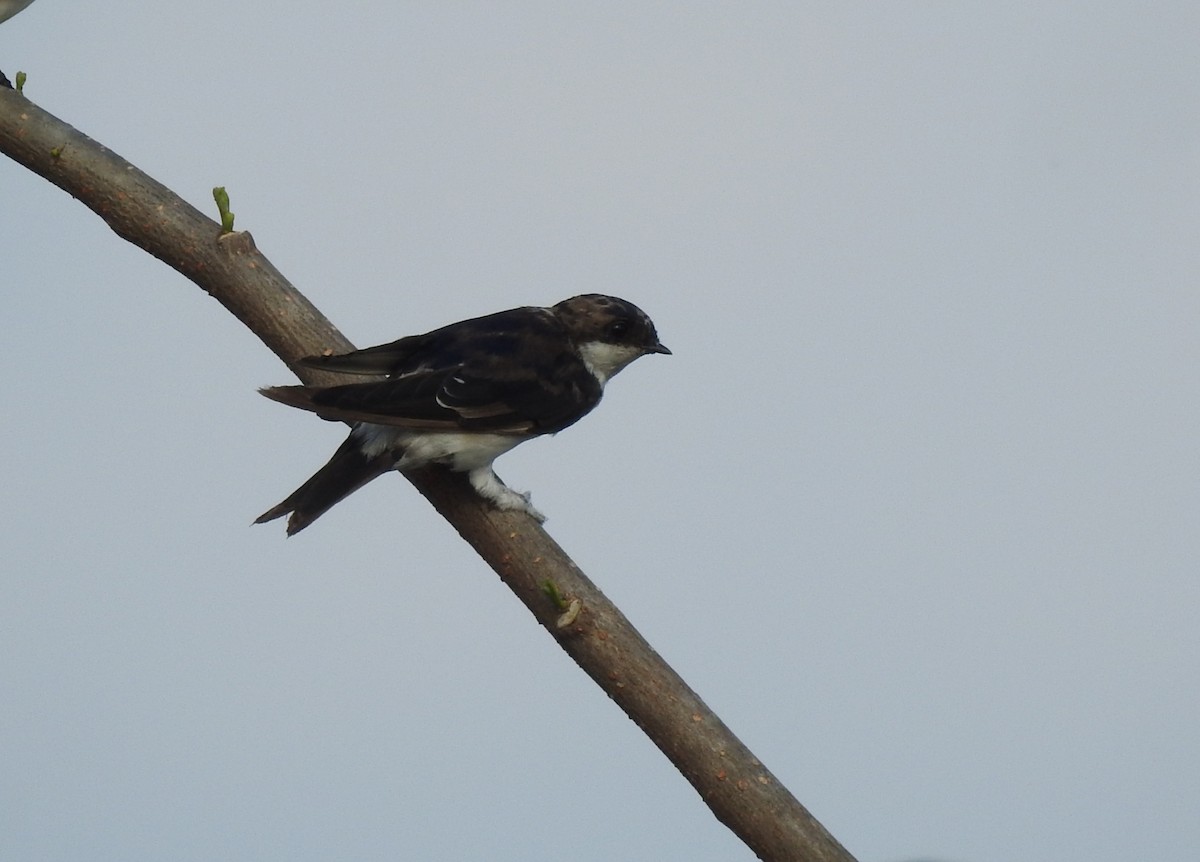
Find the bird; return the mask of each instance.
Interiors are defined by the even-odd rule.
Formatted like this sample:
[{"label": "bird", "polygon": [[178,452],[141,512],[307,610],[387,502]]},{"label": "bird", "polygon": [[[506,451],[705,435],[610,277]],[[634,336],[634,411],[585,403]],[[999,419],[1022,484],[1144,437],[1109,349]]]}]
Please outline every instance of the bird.
[{"label": "bird", "polygon": [[529,493],[516,492],[501,481],[491,466],[496,457],[532,438],[561,431],[578,421],[598,404],[609,379],[645,354],[672,354],[660,340],[652,320],[635,304],[614,296],[585,293],[546,307],[525,306],[454,323],[425,333],[343,354],[308,356],[298,362],[306,367],[354,375],[372,375],[372,380],[328,386],[293,385],[262,388],[259,392],[271,400],[314,413],[324,420],[352,422],[351,433],[326,464],[284,500],[255,519],[257,525],[288,515],[287,536],[302,530],[344,498],[385,472],[415,470],[435,463],[466,474],[473,489],[497,509],[525,511],[540,522],[545,518],[531,505]]}]

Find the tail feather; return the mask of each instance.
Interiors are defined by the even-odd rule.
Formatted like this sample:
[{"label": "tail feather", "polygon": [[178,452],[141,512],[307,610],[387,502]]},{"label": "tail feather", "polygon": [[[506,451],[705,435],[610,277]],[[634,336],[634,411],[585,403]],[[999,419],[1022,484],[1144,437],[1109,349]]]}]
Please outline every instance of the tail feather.
[{"label": "tail feather", "polygon": [[395,467],[397,455],[387,452],[371,457],[364,454],[352,435],[339,448],[325,465],[283,501],[257,518],[255,524],[265,523],[291,513],[287,525],[287,534],[291,536],[303,529],[341,500],[379,476]]}]

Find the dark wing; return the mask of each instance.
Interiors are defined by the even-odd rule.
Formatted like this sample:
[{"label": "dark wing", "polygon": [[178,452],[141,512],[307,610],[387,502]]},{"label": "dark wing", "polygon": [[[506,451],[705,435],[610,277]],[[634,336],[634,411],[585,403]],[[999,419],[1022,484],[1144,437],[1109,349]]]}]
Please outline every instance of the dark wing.
[{"label": "dark wing", "polygon": [[458,368],[483,352],[511,359],[529,339],[561,338],[564,333],[561,325],[549,308],[522,307],[454,323],[421,335],[410,336],[388,343],[343,354],[310,356],[300,360],[300,365],[340,373],[399,377],[417,372]]},{"label": "dark wing", "polygon": [[[393,356],[404,355],[403,364],[420,368],[383,380],[323,387],[289,386],[260,390],[269,398],[312,412],[328,420],[371,423],[420,430],[468,431],[518,435],[553,433],[577,421],[599,402],[601,386],[560,332],[525,326],[513,331],[490,329],[415,337],[427,340],[416,349],[398,348]],[[365,368],[372,358],[384,357],[392,344],[347,355],[371,354],[356,367]],[[433,350],[429,340],[442,342]]]},{"label": "dark wing", "polygon": [[417,430],[442,431],[460,430],[506,434],[536,434],[556,432],[578,420],[599,402],[600,386],[582,364],[577,375],[557,375],[546,380],[527,377],[505,379],[473,375],[465,369],[420,373],[383,381],[324,387],[284,386],[259,390],[268,398],[315,413],[327,420],[381,424]]},{"label": "dark wing", "polygon": [[[325,420],[375,423],[420,430],[463,430],[458,414],[439,405],[436,397],[444,380],[451,372],[443,371],[409,375],[401,378],[327,387],[301,386],[266,387],[259,392],[273,400],[315,413]],[[520,429],[514,429],[512,433],[520,433]]]},{"label": "dark wing", "polygon": [[429,334],[406,337],[390,343],[338,355],[321,355],[305,357],[299,363],[308,367],[348,374],[381,375],[393,376],[414,370],[412,358],[420,354],[429,341]]},{"label": "dark wing", "polygon": [[584,365],[555,315],[545,308],[519,308],[453,324],[434,331],[339,356],[305,358],[304,365],[353,374],[387,374],[389,379],[324,387],[290,386],[260,390],[268,397],[332,420],[373,423],[420,430],[457,430],[524,435],[556,432],[578,420],[598,403],[602,387]]}]

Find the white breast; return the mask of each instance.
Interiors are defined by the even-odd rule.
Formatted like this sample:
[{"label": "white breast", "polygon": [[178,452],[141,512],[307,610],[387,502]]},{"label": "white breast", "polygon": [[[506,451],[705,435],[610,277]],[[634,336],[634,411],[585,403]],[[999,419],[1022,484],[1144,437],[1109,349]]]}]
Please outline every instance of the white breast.
[{"label": "white breast", "polygon": [[388,426],[362,423],[355,427],[353,433],[358,439],[365,455],[373,457],[389,450],[403,449],[404,453],[397,466],[401,470],[418,468],[433,463],[444,464],[454,470],[466,472],[490,465],[495,458],[517,446],[527,438],[509,435],[456,432],[416,432]]}]

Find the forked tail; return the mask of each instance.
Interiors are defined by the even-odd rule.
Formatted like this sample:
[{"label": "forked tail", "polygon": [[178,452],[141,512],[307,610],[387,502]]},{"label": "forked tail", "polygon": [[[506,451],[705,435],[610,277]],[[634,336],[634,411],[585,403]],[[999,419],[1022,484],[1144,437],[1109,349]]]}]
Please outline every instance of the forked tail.
[{"label": "forked tail", "polygon": [[334,505],[378,476],[394,468],[396,463],[396,455],[388,452],[372,457],[365,456],[355,438],[351,435],[339,448],[325,465],[283,501],[258,517],[253,523],[265,523],[290,513],[287,525],[287,535],[292,535],[305,528]]}]

